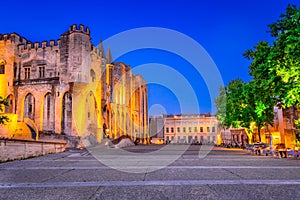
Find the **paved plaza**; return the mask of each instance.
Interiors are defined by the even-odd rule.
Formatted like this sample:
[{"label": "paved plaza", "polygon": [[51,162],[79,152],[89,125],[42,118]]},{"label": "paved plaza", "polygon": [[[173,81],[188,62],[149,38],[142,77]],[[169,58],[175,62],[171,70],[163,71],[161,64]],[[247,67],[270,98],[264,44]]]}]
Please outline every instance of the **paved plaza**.
[{"label": "paved plaza", "polygon": [[138,145],[121,150],[104,146],[100,146],[85,150],[71,149],[62,153],[54,154],[18,161],[0,163],[0,199],[186,199],[300,199],[300,160],[286,159],[280,159],[268,156],[253,156],[245,150],[228,149],[215,147],[210,151],[210,147],[175,145],[162,146],[152,145]]}]

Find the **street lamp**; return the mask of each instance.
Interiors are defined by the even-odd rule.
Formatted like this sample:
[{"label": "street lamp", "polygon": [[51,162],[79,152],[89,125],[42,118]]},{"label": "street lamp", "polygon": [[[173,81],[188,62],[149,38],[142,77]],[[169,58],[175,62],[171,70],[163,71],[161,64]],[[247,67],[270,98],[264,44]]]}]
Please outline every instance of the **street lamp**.
[{"label": "street lamp", "polygon": [[268,132],[269,140],[270,150],[270,154],[274,155],[273,154],[273,148],[272,133],[269,131],[268,126],[269,125],[266,125],[265,132]]}]

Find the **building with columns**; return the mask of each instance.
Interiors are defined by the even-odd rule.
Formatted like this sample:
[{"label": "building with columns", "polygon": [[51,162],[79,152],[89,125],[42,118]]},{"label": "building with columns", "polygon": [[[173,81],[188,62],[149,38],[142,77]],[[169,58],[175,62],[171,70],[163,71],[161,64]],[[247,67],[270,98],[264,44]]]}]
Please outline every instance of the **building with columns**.
[{"label": "building with columns", "polygon": [[10,104],[1,113],[9,116],[10,120],[6,125],[0,127],[0,136],[8,138],[19,138],[32,139],[45,138],[64,138],[72,146],[99,142],[106,136],[116,138],[122,135],[128,135],[134,139],[141,138],[141,142],[147,143],[149,139],[147,128],[148,102],[148,95],[146,82],[141,76],[132,74],[129,66],[123,63],[113,63],[110,51],[105,52],[101,41],[98,48],[91,43],[90,29],[83,25],[74,24],[56,40],[33,42],[15,33],[7,34],[0,34],[0,96],[7,98]]}]

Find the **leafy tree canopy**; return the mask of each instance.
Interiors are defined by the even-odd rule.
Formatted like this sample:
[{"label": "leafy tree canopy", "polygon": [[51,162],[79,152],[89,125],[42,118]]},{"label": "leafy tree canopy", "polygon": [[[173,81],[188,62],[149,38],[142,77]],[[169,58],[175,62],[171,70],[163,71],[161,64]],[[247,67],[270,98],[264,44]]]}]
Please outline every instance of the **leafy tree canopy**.
[{"label": "leafy tree canopy", "polygon": [[[3,111],[4,107],[4,106],[8,106],[9,105],[8,100],[0,96],[0,111]],[[9,120],[7,116],[3,115],[0,115],[0,124],[5,124],[5,122],[7,122]]]}]

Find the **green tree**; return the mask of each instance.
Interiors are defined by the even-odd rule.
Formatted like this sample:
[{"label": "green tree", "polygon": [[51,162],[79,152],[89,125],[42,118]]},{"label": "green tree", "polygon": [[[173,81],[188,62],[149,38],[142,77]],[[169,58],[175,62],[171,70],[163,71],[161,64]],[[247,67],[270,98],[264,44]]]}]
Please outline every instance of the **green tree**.
[{"label": "green tree", "polygon": [[268,57],[268,61],[270,64],[269,68],[270,73],[275,74],[281,79],[281,87],[277,87],[275,91],[276,95],[280,96],[283,107],[297,106],[298,108],[300,105],[300,8],[298,8],[294,5],[289,5],[286,9],[286,13],[282,14],[279,20],[269,25],[270,29],[271,36],[275,37],[275,40]]},{"label": "green tree", "polygon": [[226,87],[221,86],[219,90],[220,90],[219,95],[214,101],[217,109],[216,115],[219,122],[219,125],[221,129],[226,128],[225,124],[226,120],[226,102],[227,104],[226,97]]},{"label": "green tree", "polygon": [[249,73],[253,78],[250,84],[252,85],[254,103],[253,107],[255,112],[253,119],[255,122],[258,129],[258,134],[260,138],[260,127],[270,124],[272,125],[274,115],[273,108],[277,103],[281,102],[283,107],[287,107],[296,105],[300,106],[300,25],[300,9],[293,5],[289,5],[286,9],[286,13],[281,15],[279,20],[269,25],[271,36],[275,38],[275,42],[271,45],[264,41],[259,42],[254,48],[246,51],[243,55],[252,62],[249,66]]},{"label": "green tree", "polygon": [[[264,84],[260,82],[253,80],[248,83],[246,83],[240,79],[235,79],[229,83],[227,87],[221,88],[219,97],[215,101],[217,108],[217,116],[221,123],[225,127],[232,127],[236,128],[241,127],[245,128],[249,137],[252,136],[253,130],[253,124],[257,128],[258,140],[261,141],[261,136],[260,131],[262,127],[273,124],[274,116],[274,99],[270,97],[267,88],[264,88]],[[226,99],[225,104],[222,100],[226,94]],[[253,138],[249,138],[250,140]]]},{"label": "green tree", "polygon": [[273,125],[274,121],[274,107],[276,100],[271,96],[272,94],[268,88],[265,84],[265,80],[258,80],[254,79],[249,82],[250,83],[246,85],[245,90],[245,97],[247,104],[247,113],[249,113],[250,120],[255,123],[259,140],[259,143],[261,140],[261,128],[265,126],[272,125]]},{"label": "green tree", "polygon": [[253,62],[249,66],[249,74],[254,78],[250,82],[246,91],[247,93],[245,97],[248,103],[253,110],[251,113],[252,121],[256,124],[259,141],[261,141],[261,136],[260,131],[263,126],[273,125],[274,115],[274,107],[280,100],[280,96],[276,92],[282,89],[282,83],[281,79],[275,72],[270,70],[271,65],[269,61],[269,57],[272,48],[267,42],[261,41],[252,49],[248,50],[242,55]]},{"label": "green tree", "polygon": [[251,109],[247,101],[252,98],[248,98],[247,87],[246,83],[240,79],[235,79],[230,82],[226,87],[221,87],[219,96],[215,99],[215,103],[217,108],[217,116],[222,128],[228,128],[232,127],[235,128],[244,127],[249,138],[252,139],[251,123],[252,121],[253,109]]},{"label": "green tree", "polygon": [[[293,5],[289,5],[286,9],[286,13],[281,15],[279,20],[269,25],[271,35],[275,40],[271,45],[267,42],[261,41],[252,49],[247,50],[243,55],[248,59],[252,61],[249,67],[249,74],[254,78],[247,84],[239,79],[232,80],[225,89],[226,97],[226,109],[225,126],[242,127],[250,130],[253,122],[258,130],[259,141],[261,141],[260,130],[263,126],[272,125],[274,118],[274,106],[280,103],[284,107],[288,107],[293,106],[300,107],[300,9]],[[217,108],[224,111],[223,104],[218,103],[218,97],[216,102]]]},{"label": "green tree", "polygon": [[[4,107],[9,105],[8,100],[0,96],[0,111],[2,112],[4,109]],[[5,115],[0,115],[0,124],[5,124],[5,122],[7,122],[9,120],[7,116]]]},{"label": "green tree", "polygon": [[243,109],[245,105],[243,94],[245,82],[243,80],[239,79],[235,79],[230,82],[226,88],[226,95],[227,99],[226,104],[226,111],[225,126],[228,127],[232,126],[235,128],[242,126],[243,126],[243,118],[244,116]]}]

